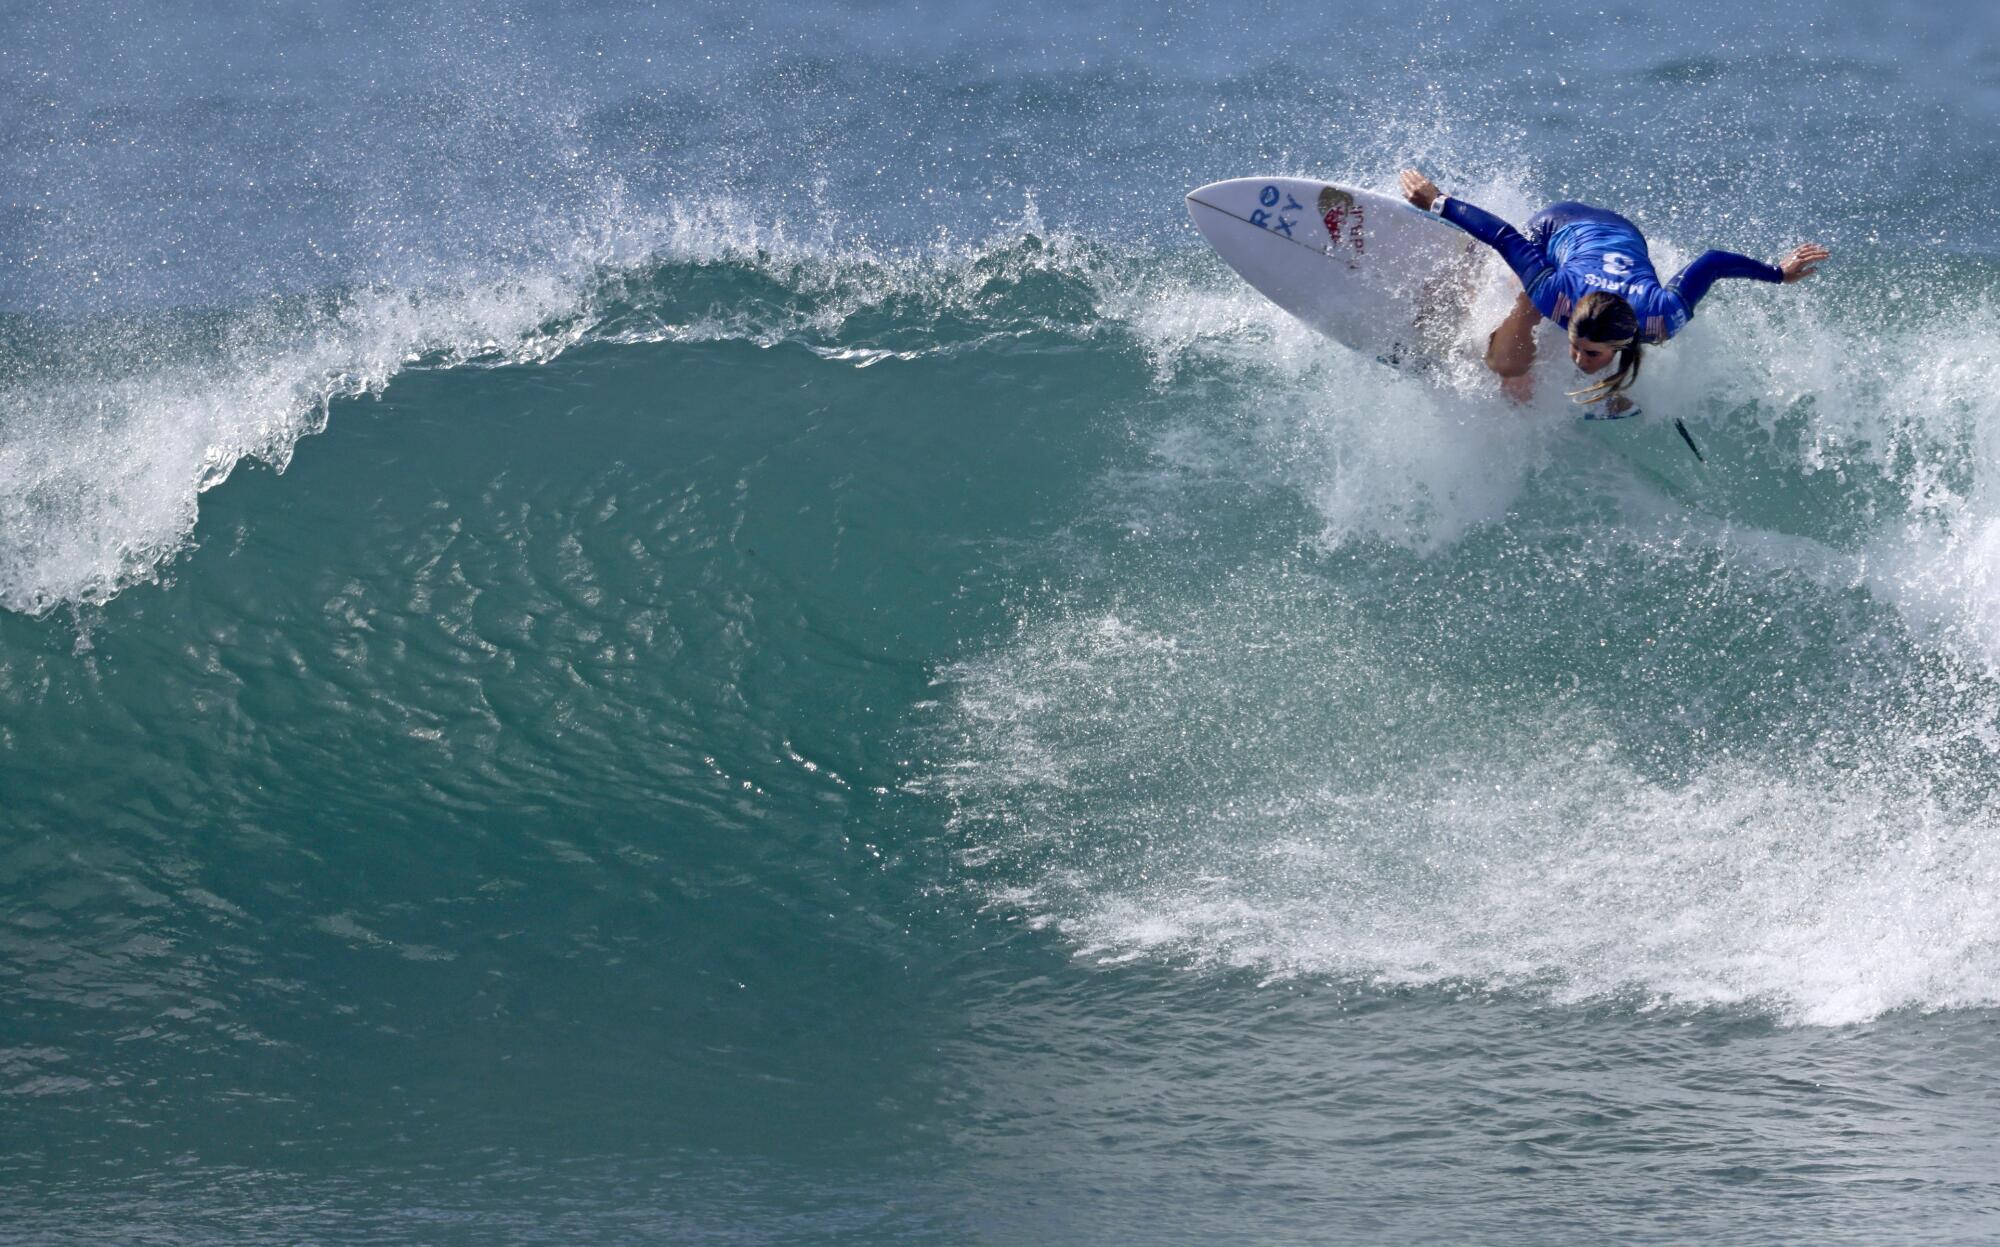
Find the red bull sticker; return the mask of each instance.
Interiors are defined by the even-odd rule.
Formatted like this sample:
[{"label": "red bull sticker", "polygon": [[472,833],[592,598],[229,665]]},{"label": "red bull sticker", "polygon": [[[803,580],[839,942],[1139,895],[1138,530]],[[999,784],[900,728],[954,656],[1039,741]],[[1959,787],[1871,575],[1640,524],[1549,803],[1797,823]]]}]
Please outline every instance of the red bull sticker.
[{"label": "red bull sticker", "polygon": [[1326,254],[1333,255],[1344,250],[1349,253],[1349,266],[1353,267],[1356,259],[1365,253],[1365,208],[1356,201],[1351,193],[1328,185],[1321,190],[1316,203],[1329,237]]}]

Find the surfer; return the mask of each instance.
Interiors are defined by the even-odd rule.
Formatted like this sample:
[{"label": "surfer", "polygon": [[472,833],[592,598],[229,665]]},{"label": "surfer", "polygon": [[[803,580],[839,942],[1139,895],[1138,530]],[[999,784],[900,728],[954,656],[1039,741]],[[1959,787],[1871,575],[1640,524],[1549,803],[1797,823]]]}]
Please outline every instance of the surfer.
[{"label": "surfer", "polygon": [[1525,235],[1504,221],[1463,200],[1443,195],[1429,178],[1411,168],[1401,173],[1402,194],[1416,207],[1434,212],[1498,251],[1521,282],[1522,291],[1508,315],[1488,339],[1485,361],[1510,396],[1523,402],[1533,394],[1529,374],[1535,358],[1534,329],[1544,317],[1568,331],[1571,359],[1585,375],[1596,375],[1617,362],[1616,372],[1571,395],[1584,404],[1617,396],[1637,379],[1643,345],[1663,343],[1684,327],[1715,280],[1730,277],[1790,284],[1810,275],[1830,252],[1814,243],[1800,244],[1774,265],[1726,251],[1709,250],[1663,285],[1653,268],[1643,234],[1629,220],[1608,210],[1577,202],[1553,203],[1530,218]]}]

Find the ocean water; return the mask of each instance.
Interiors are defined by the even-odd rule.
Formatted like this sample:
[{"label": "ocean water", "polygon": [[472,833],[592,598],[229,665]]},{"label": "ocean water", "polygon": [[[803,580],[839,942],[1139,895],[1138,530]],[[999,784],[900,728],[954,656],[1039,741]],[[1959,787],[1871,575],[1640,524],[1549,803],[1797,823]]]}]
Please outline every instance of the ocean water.
[{"label": "ocean water", "polygon": [[[1028,5],[554,3],[11,4],[0,44],[0,1241],[11,1243],[1987,1243],[2000,1230],[2000,227],[2000,20],[1989,5]],[[1812,237],[1835,259],[1803,286],[1724,285],[1646,370],[1647,406],[1683,416],[1714,462],[1711,488],[1679,490],[1582,432],[1547,361],[1535,405],[1402,377],[1299,328],[1230,275],[1190,228],[1180,196],[1203,181],[1269,171],[1388,185],[1405,162],[1517,221],[1545,200],[1585,197],[1633,215],[1667,267],[1713,245],[1767,256]]]}]

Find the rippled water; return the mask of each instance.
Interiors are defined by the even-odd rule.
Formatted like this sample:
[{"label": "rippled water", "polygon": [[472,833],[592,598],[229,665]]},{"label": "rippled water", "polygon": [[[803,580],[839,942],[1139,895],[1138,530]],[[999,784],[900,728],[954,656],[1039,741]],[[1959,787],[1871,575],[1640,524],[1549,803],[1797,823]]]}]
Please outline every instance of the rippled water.
[{"label": "rippled water", "polygon": [[[409,15],[335,0],[282,10],[27,8],[0,67],[0,977],[0,1238],[24,1242],[1985,1242],[2000,1224],[1990,1123],[2000,1091],[2000,859],[1991,298],[2000,224],[1975,192],[1995,153],[1996,27],[1979,8],[1473,12],[1437,5],[1325,13],[1129,5],[1100,12],[603,6]],[[1653,473],[1572,420],[1552,364],[1537,407],[1397,376],[1311,335],[1241,286],[1185,225],[1185,188],[1262,169],[1385,183],[1406,159],[1517,220],[1547,198],[1589,196],[1633,214],[1668,265],[1713,245],[1766,254],[1815,236],[1837,260],[1804,287],[1726,286],[1646,369],[1647,406],[1684,415],[1714,463],[1696,487]]]}]

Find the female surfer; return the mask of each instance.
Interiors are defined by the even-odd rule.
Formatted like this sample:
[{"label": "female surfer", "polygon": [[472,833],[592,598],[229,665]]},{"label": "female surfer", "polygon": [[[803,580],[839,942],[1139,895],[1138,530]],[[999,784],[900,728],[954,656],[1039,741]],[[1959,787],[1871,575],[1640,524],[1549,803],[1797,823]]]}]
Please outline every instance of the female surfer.
[{"label": "female surfer", "polygon": [[1617,360],[1617,371],[1571,396],[1587,403],[1616,396],[1637,380],[1643,343],[1663,343],[1683,328],[1714,281],[1725,276],[1789,284],[1810,275],[1830,252],[1814,243],[1800,244],[1774,265],[1725,251],[1708,250],[1665,285],[1658,280],[1643,235],[1629,220],[1607,210],[1576,202],[1553,203],[1531,217],[1526,234],[1466,201],[1442,195],[1432,181],[1412,168],[1401,172],[1401,192],[1417,208],[1436,213],[1497,250],[1522,283],[1522,292],[1506,319],[1489,337],[1485,359],[1509,395],[1524,402],[1532,394],[1529,372],[1535,357],[1534,329],[1546,317],[1567,330],[1572,361],[1585,375],[1596,375]]}]

